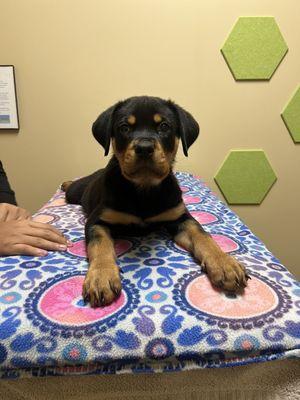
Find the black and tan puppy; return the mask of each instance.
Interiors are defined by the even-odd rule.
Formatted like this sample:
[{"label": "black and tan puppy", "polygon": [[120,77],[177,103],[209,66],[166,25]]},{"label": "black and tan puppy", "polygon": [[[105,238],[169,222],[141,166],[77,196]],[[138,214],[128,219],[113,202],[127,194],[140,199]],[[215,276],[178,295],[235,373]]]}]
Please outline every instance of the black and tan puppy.
[{"label": "black and tan puppy", "polygon": [[83,293],[84,299],[90,302],[92,307],[111,303],[121,290],[121,282],[112,240],[116,235],[133,233],[140,235],[162,226],[168,230],[176,242],[191,252],[207,273],[213,285],[232,292],[245,288],[247,277],[244,268],[232,257],[223,252],[211,237],[189,213],[183,203],[181,191],[172,170],[180,139],[186,157],[189,148],[198,136],[199,126],[191,115],[173,102],[154,97],[131,97],[113,106],[101,114],[92,126],[93,136],[104,148],[107,156],[111,142],[114,154],[106,167],[89,176],[73,182],[64,182],[63,187],[66,192],[66,198],[69,203],[81,204],[87,216],[85,231],[89,268],[84,282]]}]

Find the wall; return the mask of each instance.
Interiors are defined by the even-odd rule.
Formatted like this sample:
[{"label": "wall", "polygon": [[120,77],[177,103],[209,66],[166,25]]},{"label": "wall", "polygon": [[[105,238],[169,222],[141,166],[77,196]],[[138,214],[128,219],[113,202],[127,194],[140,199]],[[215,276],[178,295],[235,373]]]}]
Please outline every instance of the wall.
[{"label": "wall", "polygon": [[[2,3],[0,31],[1,45],[0,64],[15,64],[20,120],[20,133],[0,133],[0,156],[6,168],[20,204],[33,211],[39,208],[49,197],[63,180],[89,173],[108,162],[92,137],[89,127],[99,113],[119,99],[141,94],[155,95],[173,99],[193,113],[201,125],[201,136],[191,150],[188,160],[180,154],[176,168],[200,175],[218,192],[213,176],[230,149],[263,148],[279,178],[261,206],[231,206],[266,244],[295,274],[300,275],[299,229],[300,217],[300,146],[294,144],[279,114],[300,82],[300,26],[299,22],[300,4],[298,0],[216,1],[180,0],[116,0],[112,1],[94,0],[11,0]],[[235,82],[219,50],[237,18],[244,15],[274,16],[289,47],[289,51],[270,82]]]}]

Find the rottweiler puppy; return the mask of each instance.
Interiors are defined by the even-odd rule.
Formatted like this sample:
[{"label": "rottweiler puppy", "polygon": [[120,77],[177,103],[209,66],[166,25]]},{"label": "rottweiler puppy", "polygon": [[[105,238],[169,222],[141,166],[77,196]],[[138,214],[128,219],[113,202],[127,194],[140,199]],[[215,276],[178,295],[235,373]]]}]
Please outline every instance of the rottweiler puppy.
[{"label": "rottweiler puppy", "polygon": [[83,286],[83,298],[93,307],[109,304],[119,295],[122,287],[113,242],[115,236],[132,234],[141,235],[163,226],[172,236],[177,244],[190,251],[206,272],[212,284],[226,291],[235,292],[246,287],[248,277],[244,268],[236,259],[223,252],[211,237],[189,213],[182,200],[182,193],[172,170],[180,139],[184,154],[188,156],[188,149],[196,139],[199,133],[199,127],[192,115],[176,104],[156,97],[140,96],[127,99],[119,102],[102,113],[93,124],[92,131],[95,138],[104,149],[106,156],[112,143],[113,155],[105,168],[79,180],[66,182],[61,186],[66,192],[67,203],[81,204],[87,217],[85,233],[89,267]]}]

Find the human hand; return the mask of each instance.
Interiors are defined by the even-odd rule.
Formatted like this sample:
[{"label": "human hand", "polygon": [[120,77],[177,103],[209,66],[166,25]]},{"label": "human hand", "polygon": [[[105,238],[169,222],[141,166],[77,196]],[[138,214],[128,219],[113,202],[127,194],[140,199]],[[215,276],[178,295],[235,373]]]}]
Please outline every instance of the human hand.
[{"label": "human hand", "polygon": [[0,222],[16,220],[27,219],[31,217],[29,212],[26,210],[20,207],[11,204],[5,203],[0,203]]},{"label": "human hand", "polygon": [[35,222],[29,219],[18,220],[0,221],[0,255],[20,255],[43,256],[47,255],[47,250],[58,251],[65,251],[67,248],[67,241],[63,234],[51,225],[42,223]]}]

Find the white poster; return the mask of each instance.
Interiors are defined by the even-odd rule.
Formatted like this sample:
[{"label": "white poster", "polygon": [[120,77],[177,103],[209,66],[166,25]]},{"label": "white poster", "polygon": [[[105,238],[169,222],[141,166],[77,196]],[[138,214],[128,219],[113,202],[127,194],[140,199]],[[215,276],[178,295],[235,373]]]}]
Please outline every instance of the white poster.
[{"label": "white poster", "polygon": [[19,129],[18,115],[15,84],[14,73],[14,66],[0,66],[0,129]]}]

